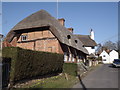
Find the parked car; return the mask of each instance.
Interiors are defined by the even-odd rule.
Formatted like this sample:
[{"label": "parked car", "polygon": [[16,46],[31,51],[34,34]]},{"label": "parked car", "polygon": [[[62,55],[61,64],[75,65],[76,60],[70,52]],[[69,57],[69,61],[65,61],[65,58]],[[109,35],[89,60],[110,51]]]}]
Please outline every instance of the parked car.
[{"label": "parked car", "polygon": [[115,67],[120,67],[120,59],[114,59],[113,63],[111,64]]}]

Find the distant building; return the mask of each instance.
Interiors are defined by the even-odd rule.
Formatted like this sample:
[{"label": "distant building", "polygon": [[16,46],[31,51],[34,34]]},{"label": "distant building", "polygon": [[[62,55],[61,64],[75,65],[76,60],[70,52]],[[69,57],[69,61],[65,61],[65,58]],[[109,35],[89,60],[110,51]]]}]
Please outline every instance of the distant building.
[{"label": "distant building", "polygon": [[108,51],[103,50],[99,56],[103,57],[102,58],[102,62],[106,64],[107,63],[112,63],[114,59],[118,59],[118,52],[114,50],[108,52]]},{"label": "distant building", "polygon": [[103,57],[102,58],[102,62],[105,63],[110,63],[110,59],[108,58],[110,58],[108,53],[104,50],[103,50],[101,54],[99,56]]},{"label": "distant building", "polygon": [[119,57],[118,52],[116,50],[112,50],[109,54],[110,58],[110,63],[112,63],[114,59],[118,59]]}]

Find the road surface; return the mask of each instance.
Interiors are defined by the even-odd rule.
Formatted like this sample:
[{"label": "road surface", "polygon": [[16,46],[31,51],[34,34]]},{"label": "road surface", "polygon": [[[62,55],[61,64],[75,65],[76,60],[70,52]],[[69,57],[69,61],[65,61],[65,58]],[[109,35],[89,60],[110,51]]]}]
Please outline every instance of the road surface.
[{"label": "road surface", "polygon": [[84,90],[87,90],[87,88],[118,88],[118,69],[120,69],[120,68],[114,68],[110,66],[112,65],[105,64],[107,65],[102,65],[94,70],[88,73],[88,75],[86,76],[81,80],[80,76],[79,78],[80,82],[77,84],[72,87],[74,88],[84,88]]}]

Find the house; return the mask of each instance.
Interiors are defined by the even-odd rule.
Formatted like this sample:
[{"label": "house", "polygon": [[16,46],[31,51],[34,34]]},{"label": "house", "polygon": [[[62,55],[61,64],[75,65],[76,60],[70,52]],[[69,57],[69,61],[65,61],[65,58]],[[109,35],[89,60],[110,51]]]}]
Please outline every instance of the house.
[{"label": "house", "polygon": [[114,59],[118,59],[118,52],[114,50],[109,51],[109,52],[104,50],[103,51],[100,55],[102,58],[102,60],[104,64],[108,63],[112,63]]},{"label": "house", "polygon": [[119,57],[118,52],[116,50],[112,50],[109,54],[110,58],[110,63],[111,63],[115,60],[113,59],[118,59]]},{"label": "house", "polygon": [[102,62],[105,63],[110,63],[110,58],[108,52],[107,53],[104,49],[101,54],[99,56],[103,57],[102,58]]},{"label": "house", "polygon": [[[89,54],[88,56],[87,54],[87,60],[82,61],[87,65],[88,63],[88,66],[92,66],[94,64],[91,64],[97,61],[94,61],[95,56],[96,58],[95,53],[95,46],[97,46],[97,44],[94,39],[94,32],[91,28],[90,35],[74,35],[77,36],[79,40],[83,43],[83,47],[86,48]],[[89,60],[90,57],[92,60]]]},{"label": "house", "polygon": [[7,35],[5,39],[5,42],[8,42],[11,46],[16,47],[20,47],[25,49],[29,49],[39,51],[49,52],[56,53],[64,54],[64,60],[65,62],[74,63],[72,62],[76,63],[80,61],[80,60],[84,60],[86,59],[86,55],[88,55],[88,51],[83,47],[83,43],[72,33],[73,29],[71,28],[65,28],[64,24],[65,20],[63,18],[58,20],[53,17],[47,12],[45,10],[41,10],[27,17],[14,26]]},{"label": "house", "polygon": [[97,46],[97,44],[94,39],[94,32],[91,28],[90,35],[76,35],[83,44],[83,45],[87,50],[89,52],[89,56],[91,54],[95,55],[95,46]]}]

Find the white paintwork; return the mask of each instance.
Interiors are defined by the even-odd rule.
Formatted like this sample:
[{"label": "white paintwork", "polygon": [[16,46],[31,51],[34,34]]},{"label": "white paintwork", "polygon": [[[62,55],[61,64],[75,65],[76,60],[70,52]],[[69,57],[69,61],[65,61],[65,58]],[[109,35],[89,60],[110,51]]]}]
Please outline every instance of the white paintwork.
[{"label": "white paintwork", "polygon": [[103,63],[110,63],[109,59],[109,55],[104,49],[103,51],[100,55],[102,58]]},{"label": "white paintwork", "polygon": [[118,59],[118,52],[114,50],[113,50],[109,53],[110,59],[110,63],[112,63],[114,59]]},{"label": "white paintwork", "polygon": [[[118,52],[114,50],[113,50],[108,54],[104,49],[103,52],[99,55],[103,57],[102,58],[103,63],[112,63],[114,59],[118,59]],[[104,56],[105,54],[105,58]],[[105,62],[105,60],[106,60],[106,61]]]},{"label": "white paintwork", "polygon": [[64,54],[64,61],[66,62],[68,58],[66,51]]},{"label": "white paintwork", "polygon": [[75,60],[74,55],[72,55],[72,62],[76,61]]},{"label": "white paintwork", "polygon": [[91,39],[95,40],[94,39],[94,31],[92,30],[91,29],[90,34]]},{"label": "white paintwork", "polygon": [[91,53],[94,54],[95,54],[95,47],[93,50],[92,47],[85,47],[90,55]]},{"label": "white paintwork", "polygon": [[68,61],[71,61],[72,59],[72,54],[70,52]]}]

